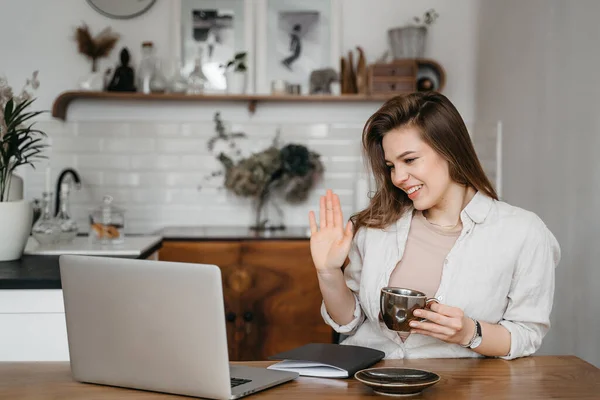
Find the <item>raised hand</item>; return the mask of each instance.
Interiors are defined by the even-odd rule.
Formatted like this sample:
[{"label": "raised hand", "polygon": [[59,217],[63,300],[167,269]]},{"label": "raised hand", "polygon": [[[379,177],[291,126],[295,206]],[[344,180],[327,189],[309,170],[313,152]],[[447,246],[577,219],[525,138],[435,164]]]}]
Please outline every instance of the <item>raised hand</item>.
[{"label": "raised hand", "polygon": [[330,190],[327,190],[326,195],[320,198],[319,224],[318,227],[313,210],[309,212],[309,221],[311,232],[310,244],[313,261],[318,273],[325,273],[340,269],[344,263],[349,253],[353,235],[352,231],[353,227],[349,220],[344,230],[344,222],[339,197]]}]

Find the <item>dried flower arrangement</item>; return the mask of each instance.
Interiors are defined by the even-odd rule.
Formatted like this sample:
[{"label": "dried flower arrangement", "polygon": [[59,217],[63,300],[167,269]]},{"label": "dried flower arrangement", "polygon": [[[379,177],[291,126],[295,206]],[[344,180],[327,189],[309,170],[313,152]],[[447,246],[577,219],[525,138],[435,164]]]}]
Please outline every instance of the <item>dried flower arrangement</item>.
[{"label": "dried flower arrangement", "polygon": [[309,150],[306,146],[298,144],[288,144],[280,147],[278,132],[269,147],[259,152],[254,153],[247,157],[241,157],[241,151],[235,139],[247,137],[244,133],[225,133],[225,128],[218,112],[214,116],[216,135],[208,141],[208,147],[210,151],[214,150],[216,141],[223,140],[226,144],[230,154],[220,151],[217,157],[224,169],[214,172],[209,175],[208,179],[224,175],[224,187],[239,196],[252,198],[256,200],[256,221],[252,229],[260,230],[271,229],[284,229],[284,225],[268,226],[269,221],[262,218],[261,212],[263,207],[270,197],[276,194],[282,197],[289,203],[294,204],[300,203],[306,200],[316,182],[322,177],[324,170],[319,154]]},{"label": "dried flower arrangement", "polygon": [[44,132],[33,128],[33,123],[28,123],[32,119],[45,111],[26,111],[27,107],[31,105],[35,100],[32,96],[32,92],[39,88],[38,71],[35,71],[31,78],[27,79],[19,95],[15,96],[6,78],[0,77],[0,202],[7,201],[11,183],[12,173],[16,168],[22,165],[30,165],[35,168],[33,161],[45,158],[41,153],[48,146],[42,143],[42,138],[36,135],[47,136]]},{"label": "dried flower arrangement", "polygon": [[78,45],[78,52],[92,60],[92,72],[97,72],[97,63],[98,59],[106,57],[111,53],[119,39],[119,35],[111,31],[111,27],[108,27],[103,30],[97,35],[93,37],[87,25],[83,24],[82,26],[76,28],[75,35],[75,39]]}]

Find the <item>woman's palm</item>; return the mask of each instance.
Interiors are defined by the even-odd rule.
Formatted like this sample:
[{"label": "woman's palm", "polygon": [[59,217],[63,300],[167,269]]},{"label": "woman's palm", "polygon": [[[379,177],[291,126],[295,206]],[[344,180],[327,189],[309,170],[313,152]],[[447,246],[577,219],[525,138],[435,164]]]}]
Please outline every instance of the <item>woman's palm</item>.
[{"label": "woman's palm", "polygon": [[343,217],[339,197],[330,190],[328,190],[326,196],[322,196],[320,202],[319,227],[317,228],[315,214],[311,211],[309,214],[309,221],[311,229],[311,234],[310,245],[313,261],[317,270],[321,272],[329,270],[333,270],[341,268],[347,257],[349,252],[352,239],[352,223],[348,222],[345,230],[343,226]]}]

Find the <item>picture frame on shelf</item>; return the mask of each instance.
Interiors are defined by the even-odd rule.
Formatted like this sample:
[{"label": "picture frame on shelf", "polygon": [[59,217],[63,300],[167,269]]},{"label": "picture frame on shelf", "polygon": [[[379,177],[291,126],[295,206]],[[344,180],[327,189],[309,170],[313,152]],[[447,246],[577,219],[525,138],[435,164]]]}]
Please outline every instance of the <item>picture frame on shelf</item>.
[{"label": "picture frame on shelf", "polygon": [[291,85],[300,85],[300,94],[308,94],[311,71],[332,67],[339,75],[339,69],[341,50],[341,12],[342,2],[338,0],[258,0],[256,14],[255,92],[259,94],[271,94],[271,84],[275,81],[284,81]]},{"label": "picture frame on shelf", "polygon": [[254,7],[252,2],[241,0],[177,0],[174,7],[172,27],[173,36],[172,40],[175,51],[173,57],[181,61],[182,74],[187,77],[194,69],[197,62],[201,64],[201,70],[206,80],[205,93],[227,93],[227,84],[224,67],[238,53],[245,52],[248,79],[247,86],[248,93],[253,93],[254,87],[253,77],[254,51]]}]

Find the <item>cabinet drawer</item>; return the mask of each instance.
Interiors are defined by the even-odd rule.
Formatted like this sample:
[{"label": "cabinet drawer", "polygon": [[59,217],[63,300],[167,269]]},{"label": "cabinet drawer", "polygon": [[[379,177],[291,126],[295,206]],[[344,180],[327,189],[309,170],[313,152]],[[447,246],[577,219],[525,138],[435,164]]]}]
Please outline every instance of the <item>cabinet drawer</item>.
[{"label": "cabinet drawer", "polygon": [[417,66],[416,62],[412,61],[397,61],[397,62],[386,64],[375,64],[371,66],[371,75],[374,77],[407,77],[414,78],[417,73]]},{"label": "cabinet drawer", "polygon": [[416,89],[416,84],[415,80],[411,78],[397,79],[378,79],[374,79],[371,83],[371,94],[386,94],[401,93],[414,92]]},{"label": "cabinet drawer", "polygon": [[0,314],[0,357],[0,361],[69,361],[69,354],[65,317],[64,313],[44,314],[30,313],[28,314]]},{"label": "cabinet drawer", "polygon": [[0,290],[0,314],[27,313],[64,313],[64,306],[62,293],[61,289],[24,289],[20,290]]}]

